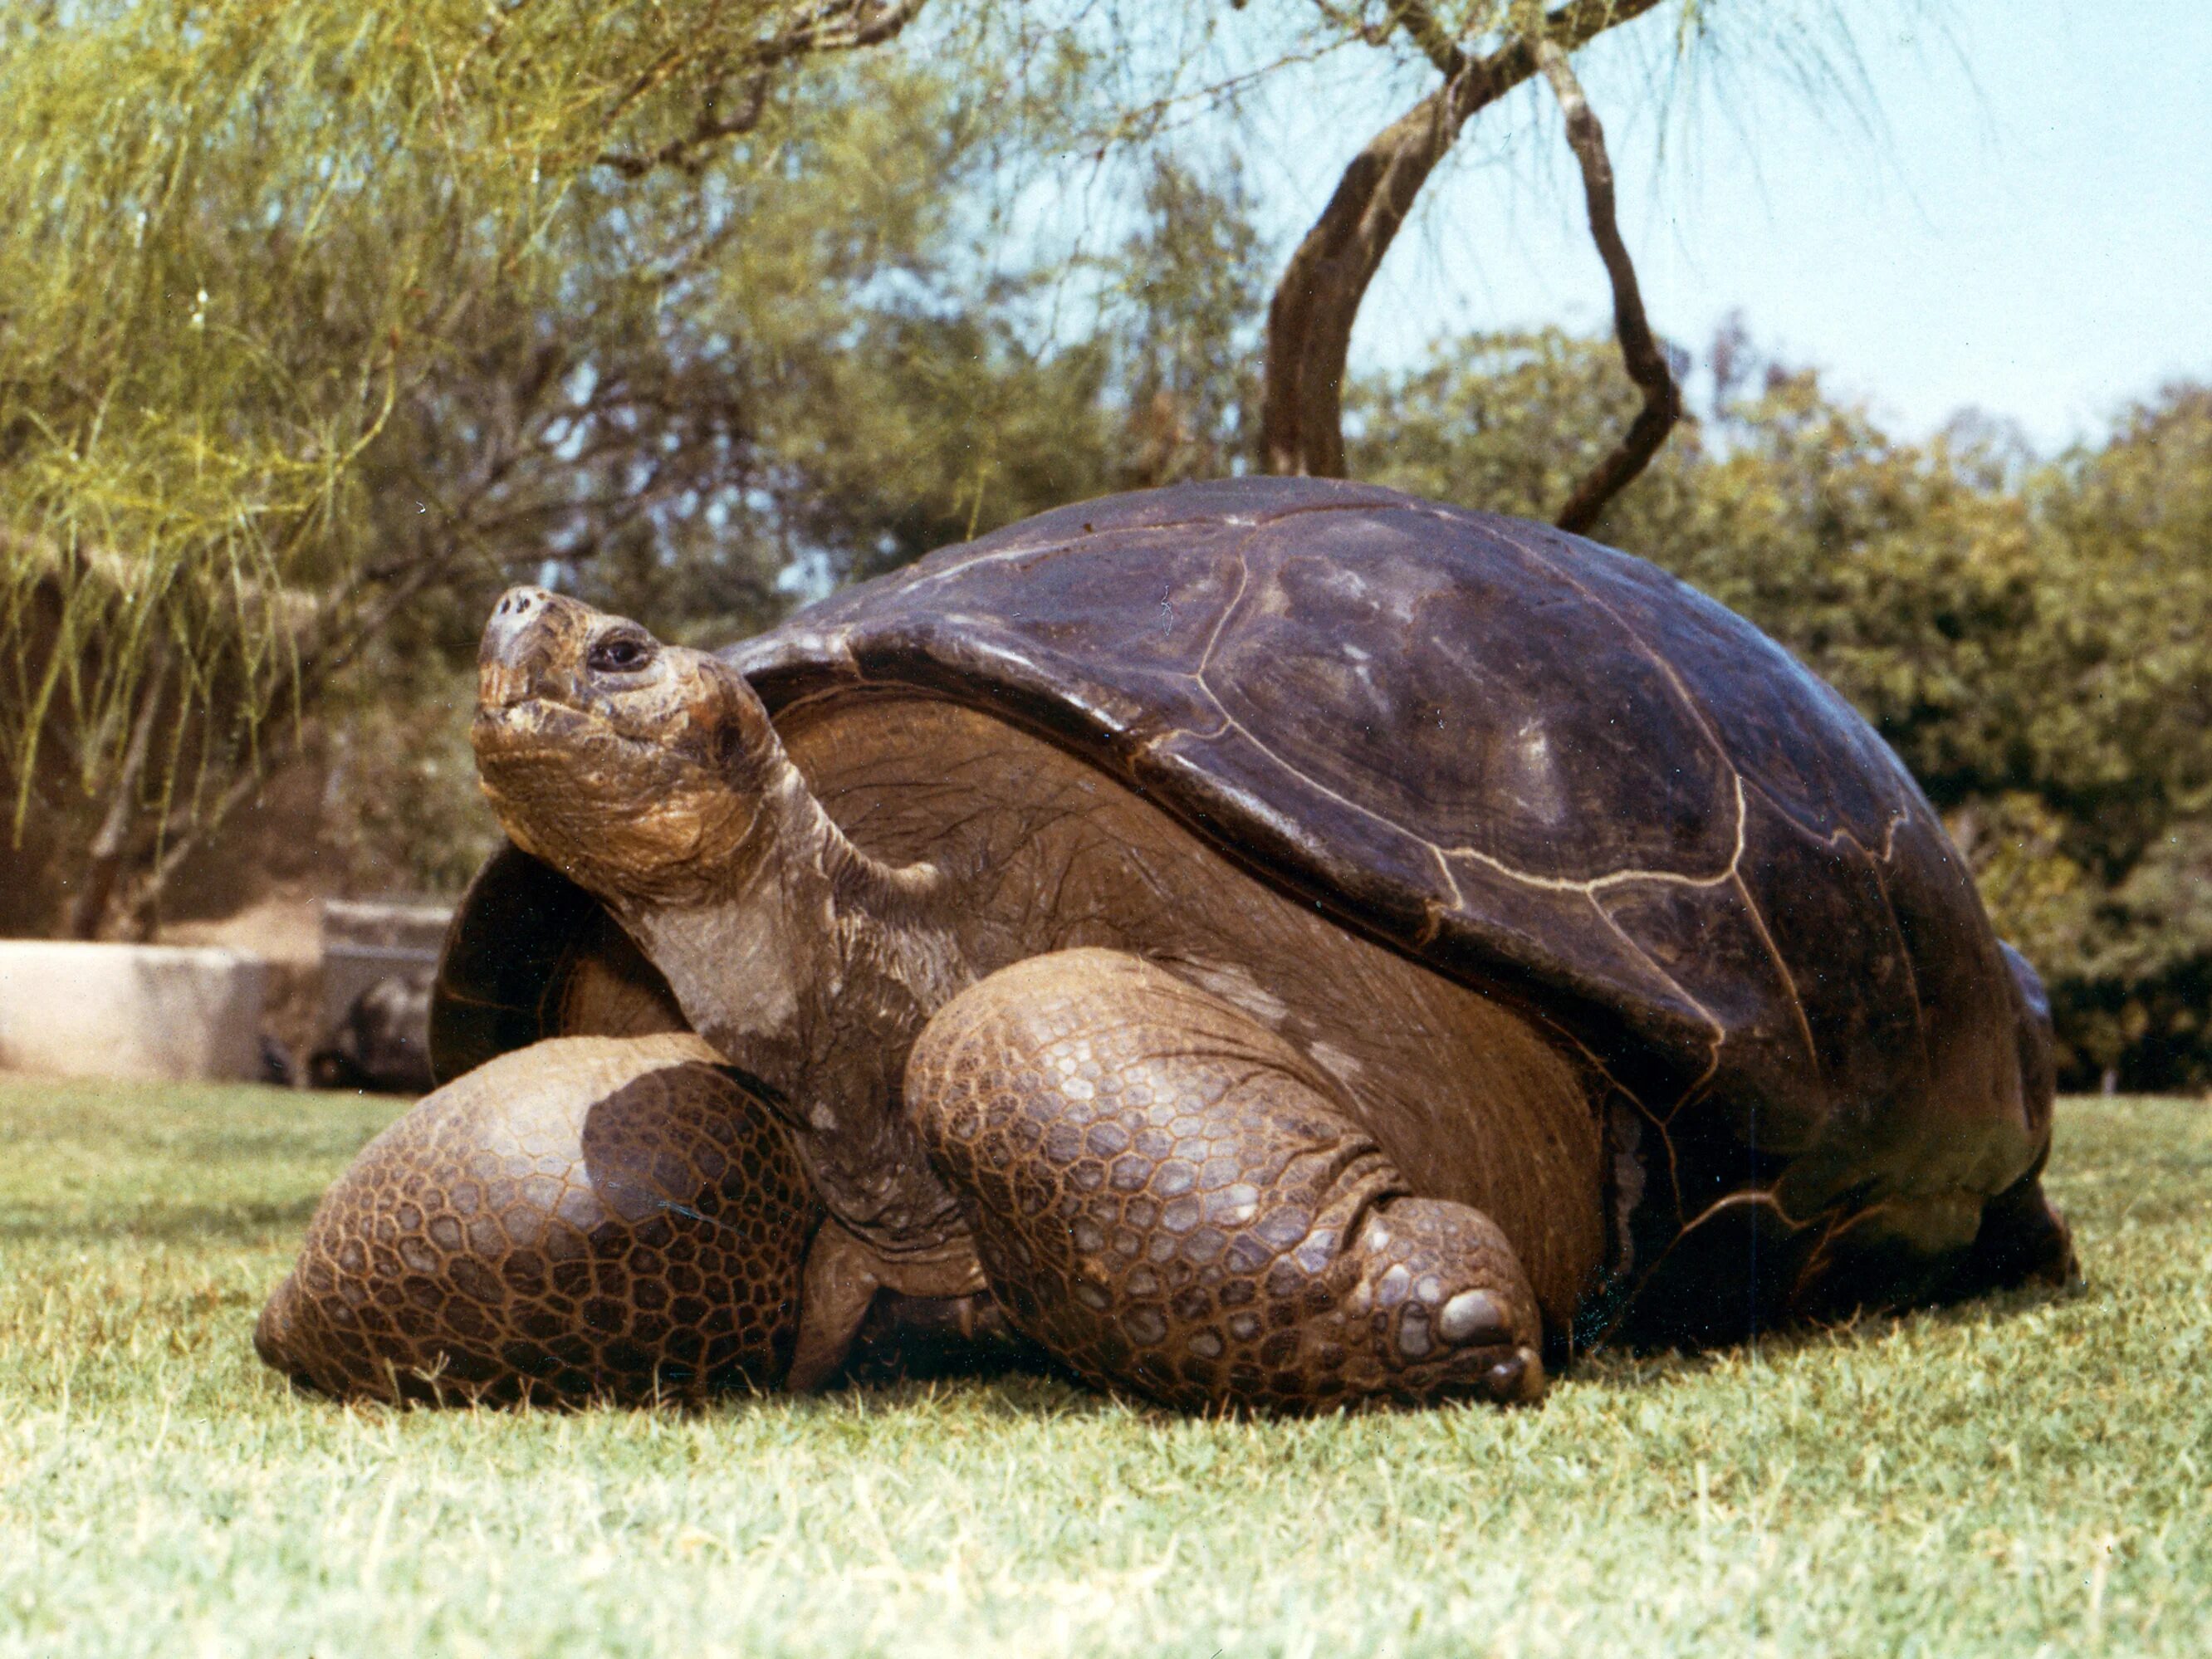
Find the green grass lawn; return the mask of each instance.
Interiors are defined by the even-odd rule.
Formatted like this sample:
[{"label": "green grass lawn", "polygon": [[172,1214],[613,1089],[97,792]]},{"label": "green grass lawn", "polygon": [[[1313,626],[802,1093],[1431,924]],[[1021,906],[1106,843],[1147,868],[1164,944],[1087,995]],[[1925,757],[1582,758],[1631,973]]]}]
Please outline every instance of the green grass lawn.
[{"label": "green grass lawn", "polygon": [[1720,1355],[1585,1364],[1535,1410],[1454,1409],[1291,1424],[1179,1421],[1031,1378],[731,1402],[709,1413],[468,1413],[348,1409],[291,1395],[253,1358],[248,1331],[325,1182],[394,1107],[252,1089],[0,1083],[0,1654],[943,1654],[1742,1653],[2212,1652],[2212,1108],[2163,1099],[2065,1102],[2052,1186],[2075,1219],[2090,1287],[1810,1334]]}]

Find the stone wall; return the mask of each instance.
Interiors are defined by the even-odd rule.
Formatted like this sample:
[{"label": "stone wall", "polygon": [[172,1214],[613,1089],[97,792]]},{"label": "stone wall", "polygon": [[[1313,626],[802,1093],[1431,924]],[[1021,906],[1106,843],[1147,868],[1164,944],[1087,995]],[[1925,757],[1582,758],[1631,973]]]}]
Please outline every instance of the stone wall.
[{"label": "stone wall", "polygon": [[0,1068],[53,1075],[184,1079],[253,1079],[262,1075],[261,1031],[269,967],[258,956],[217,948],[0,939]]}]

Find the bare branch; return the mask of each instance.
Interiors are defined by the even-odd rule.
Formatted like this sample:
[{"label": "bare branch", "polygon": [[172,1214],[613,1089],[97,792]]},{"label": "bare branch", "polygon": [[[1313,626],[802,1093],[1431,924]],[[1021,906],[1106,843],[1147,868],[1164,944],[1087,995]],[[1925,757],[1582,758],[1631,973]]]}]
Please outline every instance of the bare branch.
[{"label": "bare branch", "polygon": [[233,812],[258,796],[269,778],[271,763],[290,751],[302,732],[299,709],[337,673],[352,662],[402,607],[445,571],[445,561],[427,558],[381,593],[378,604],[356,617],[348,630],[330,632],[296,655],[289,669],[270,687],[261,699],[264,718],[290,702],[295,718],[276,723],[270,740],[254,757],[243,760],[215,803],[165,827],[152,865],[130,894],[129,910],[133,924],[142,931],[149,929],[167,887],[189,858],[223,825]]},{"label": "bare branch", "polygon": [[[719,117],[714,112],[720,86],[705,101],[690,131],[644,154],[604,151],[594,161],[634,179],[664,166],[694,173],[706,162],[705,152],[719,142],[752,131],[764,113],[772,81],[769,70],[805,55],[858,51],[888,41],[901,33],[919,12],[927,0],[823,0],[786,30],[734,53],[718,52],[707,61],[710,76],[733,62],[745,71],[744,89],[734,114]],[[647,74],[617,107],[626,108],[653,84],[676,72],[681,64],[673,58]]]},{"label": "bare branch", "polygon": [[141,699],[120,768],[112,784],[106,813],[91,842],[78,890],[71,896],[65,923],[65,937],[80,939],[97,939],[124,861],[153,734],[167,689],[169,659],[166,643],[157,640],[152,668],[143,678]]},{"label": "bare branch", "polygon": [[150,934],[165,890],[188,858],[210,838],[236,809],[258,795],[267,781],[269,763],[288,752],[298,735],[297,721],[283,723],[257,763],[242,764],[212,806],[200,809],[179,825],[173,822],[173,834],[165,831],[153,865],[131,892],[129,908],[131,924],[142,934]]},{"label": "bare branch", "polygon": [[1561,47],[1547,38],[1535,47],[1538,63],[1555,94],[1565,119],[1567,137],[1582,168],[1591,230],[1613,288],[1616,333],[1629,377],[1644,392],[1643,406],[1618,445],[1577,488],[1557,520],[1560,528],[1579,533],[1590,527],[1610,501],[1643,471],[1681,416],[1681,392],[1648,323],[1634,267],[1617,225],[1613,178],[1600,121],[1592,111]]},{"label": "bare branch", "polygon": [[1387,9],[1391,21],[1419,46],[1437,69],[1449,79],[1459,74],[1465,64],[1465,58],[1429,7],[1419,0],[1390,0]]},{"label": "bare branch", "polygon": [[926,0],[826,0],[805,20],[748,58],[754,65],[767,65],[810,52],[857,50],[884,43],[898,34],[921,10]]},{"label": "bare branch", "polygon": [[[1470,60],[1443,39],[1443,30],[1418,0],[1399,0],[1391,15],[1436,62],[1457,64],[1443,85],[1371,139],[1348,167],[1328,205],[1287,265],[1268,312],[1260,458],[1270,472],[1340,477],[1344,467],[1341,417],[1342,382],[1352,327],[1367,288],[1427,179],[1469,118],[1538,72],[1534,48],[1520,38],[1484,58]],[[1650,10],[1660,0],[1571,0],[1544,18],[1543,37],[1571,52],[1597,34]]]},{"label": "bare branch", "polygon": [[603,151],[595,159],[598,163],[610,167],[627,178],[635,179],[664,166],[694,172],[704,162],[703,151],[720,141],[748,133],[757,126],[766,108],[770,78],[763,72],[750,76],[736,113],[726,117],[716,117],[712,101],[704,104],[691,131],[641,155],[615,151]]}]

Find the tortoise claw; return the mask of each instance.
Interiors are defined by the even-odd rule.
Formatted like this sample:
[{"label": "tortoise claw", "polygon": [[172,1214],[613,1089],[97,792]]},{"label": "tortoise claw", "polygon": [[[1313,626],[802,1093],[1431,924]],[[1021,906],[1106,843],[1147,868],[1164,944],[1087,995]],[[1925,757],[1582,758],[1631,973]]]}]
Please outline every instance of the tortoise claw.
[{"label": "tortoise claw", "polygon": [[1532,1404],[1540,1399],[1546,1389],[1547,1381],[1540,1356],[1532,1349],[1525,1346],[1516,1349],[1511,1356],[1490,1366],[1485,1380],[1490,1396],[1499,1404]]},{"label": "tortoise claw", "polygon": [[1499,1346],[1512,1340],[1509,1322],[1495,1298],[1486,1291],[1476,1289],[1461,1292],[1445,1303],[1440,1311],[1436,1329],[1444,1341],[1455,1346]]}]

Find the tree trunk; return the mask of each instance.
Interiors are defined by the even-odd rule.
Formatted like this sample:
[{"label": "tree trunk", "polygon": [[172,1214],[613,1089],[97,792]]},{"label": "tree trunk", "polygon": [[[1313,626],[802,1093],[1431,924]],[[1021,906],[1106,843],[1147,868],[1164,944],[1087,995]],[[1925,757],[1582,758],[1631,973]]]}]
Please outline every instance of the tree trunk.
[{"label": "tree trunk", "polygon": [[[1428,177],[1473,115],[1535,74],[1540,67],[1534,39],[1523,37],[1480,59],[1468,59],[1413,0],[1401,0],[1391,13],[1447,76],[1443,85],[1375,137],[1350,164],[1319,219],[1292,256],[1271,302],[1266,343],[1260,458],[1267,471],[1282,474],[1342,476],[1341,396],[1350,333],[1366,289]],[[1604,31],[1652,10],[1659,0],[1572,0],[1546,15],[1538,39],[1571,52]]]},{"label": "tree trunk", "polygon": [[1680,391],[1648,324],[1633,264],[1617,226],[1613,179],[1601,127],[1559,45],[1547,38],[1537,47],[1539,63],[1561,106],[1568,139],[1583,171],[1590,228],[1613,288],[1616,333],[1629,377],[1644,392],[1644,404],[1620,442],[1577,487],[1556,520],[1560,528],[1579,534],[1593,526],[1608,502],[1642,471],[1680,416]]},{"label": "tree trunk", "polygon": [[168,678],[169,656],[167,643],[157,643],[118,775],[111,787],[107,808],[88,848],[86,866],[64,921],[66,938],[88,940],[98,938],[127,853],[141,786]]}]

